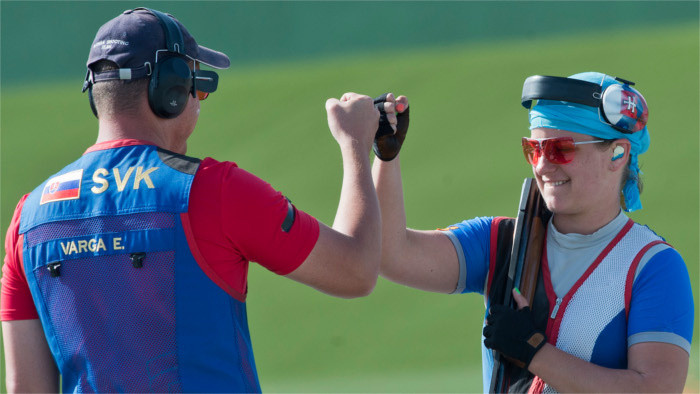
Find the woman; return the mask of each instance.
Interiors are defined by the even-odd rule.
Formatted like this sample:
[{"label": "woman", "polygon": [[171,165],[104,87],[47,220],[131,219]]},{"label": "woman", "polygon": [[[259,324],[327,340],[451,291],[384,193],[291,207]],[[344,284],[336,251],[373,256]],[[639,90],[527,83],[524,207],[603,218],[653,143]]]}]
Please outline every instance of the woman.
[{"label": "woman", "polygon": [[[491,348],[513,360],[504,362],[510,378],[500,391],[659,392],[682,391],[687,373],[693,325],[693,299],[687,269],[680,255],[647,227],[632,222],[623,212],[641,209],[638,158],[650,145],[646,126],[647,108],[642,96],[629,86],[633,83],[591,71],[566,78],[532,76],[526,82],[523,93],[523,105],[529,108],[531,100],[540,99],[530,111],[530,138],[522,138],[523,150],[552,219],[547,222],[538,290],[532,311],[517,290],[512,291],[519,310],[489,304],[495,270],[503,270],[503,262],[494,256],[511,245],[497,242],[498,236],[510,231],[502,225],[512,219],[484,217],[471,219],[437,231],[419,231],[406,228],[399,161],[375,161],[373,173],[382,211],[383,239],[381,275],[390,280],[427,291],[450,293],[476,292],[487,296],[483,354],[484,390],[489,390],[493,365]],[[396,102],[407,106],[406,97],[399,97]]]}]

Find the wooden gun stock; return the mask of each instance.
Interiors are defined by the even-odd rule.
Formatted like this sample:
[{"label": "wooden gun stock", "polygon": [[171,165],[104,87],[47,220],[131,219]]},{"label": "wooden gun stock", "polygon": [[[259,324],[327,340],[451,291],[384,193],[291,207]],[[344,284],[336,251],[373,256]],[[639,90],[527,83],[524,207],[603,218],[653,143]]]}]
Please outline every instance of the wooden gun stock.
[{"label": "wooden gun stock", "polygon": [[532,194],[533,206],[531,217],[532,218],[526,250],[519,290],[523,296],[527,299],[529,305],[533,305],[534,296],[538,279],[545,232],[545,223],[543,222],[544,202],[536,186],[531,189]]}]

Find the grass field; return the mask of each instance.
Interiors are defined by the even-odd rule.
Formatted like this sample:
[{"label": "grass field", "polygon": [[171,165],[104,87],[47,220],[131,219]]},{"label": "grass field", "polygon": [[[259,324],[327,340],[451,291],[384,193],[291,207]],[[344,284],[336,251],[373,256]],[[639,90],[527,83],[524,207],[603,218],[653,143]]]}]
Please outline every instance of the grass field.
[{"label": "grass field", "polygon": [[[324,100],[350,90],[375,95],[391,90],[408,96],[412,106],[412,122],[402,159],[408,225],[429,230],[481,215],[514,215],[522,178],[531,174],[519,148],[519,138],[527,133],[527,115],[519,101],[523,79],[532,74],[563,75],[595,70],[637,81],[650,106],[651,150],[640,158],[646,187],[641,199],[645,208],[630,217],[655,229],[681,252],[688,266],[698,306],[699,152],[699,43],[697,23],[557,36],[539,40],[515,39],[486,44],[456,44],[420,49],[316,59],[278,62],[269,65],[236,67],[221,73],[220,89],[203,103],[200,122],[189,144],[188,155],[234,161],[270,182],[304,210],[331,224],[338,200],[342,170],[339,151],[326,126]],[[478,295],[448,296],[420,292],[381,280],[369,298],[348,301],[331,298],[251,265],[248,305],[250,327],[263,391],[276,392],[476,392],[481,390],[480,333],[484,302]],[[96,124],[78,87],[80,80],[40,85],[27,84],[2,89],[1,204],[3,238],[17,199],[59,168],[75,159],[95,140]],[[698,391],[698,324],[696,319],[688,389]]]}]

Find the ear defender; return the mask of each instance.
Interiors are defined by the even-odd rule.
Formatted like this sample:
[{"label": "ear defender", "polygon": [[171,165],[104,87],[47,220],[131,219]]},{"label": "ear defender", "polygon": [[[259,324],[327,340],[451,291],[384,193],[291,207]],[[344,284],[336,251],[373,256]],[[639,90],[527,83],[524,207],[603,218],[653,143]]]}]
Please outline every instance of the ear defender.
[{"label": "ear defender", "polygon": [[[168,15],[152,9],[144,8],[158,19],[164,31],[167,49],[156,51],[155,63],[149,84],[148,95],[149,104],[152,110],[157,116],[168,119],[176,118],[185,110],[189,94],[195,95],[193,88],[194,76],[188,65],[182,32],[176,22]],[[165,52],[163,60],[158,58],[159,52]]]},{"label": "ear defender", "polygon": [[642,130],[646,125],[648,118],[648,106],[640,92],[632,88],[633,82],[618,77],[614,79],[619,82],[602,89],[600,84],[570,78],[560,77],[535,75],[527,78],[524,82],[521,103],[525,108],[531,109],[533,100],[545,100],[564,101],[598,108],[599,117],[602,122],[608,124],[616,130],[626,134],[632,134]]},{"label": "ear defender", "polygon": [[624,147],[618,145],[618,146],[615,147],[613,151],[613,156],[611,160],[614,161],[619,159],[623,157],[625,153],[625,151]]},{"label": "ear defender", "polygon": [[177,117],[185,110],[189,95],[192,90],[193,79],[192,72],[184,59],[177,56],[173,56],[157,62],[150,80],[148,94],[148,98],[149,104],[153,112],[158,116],[163,118],[170,119]]}]

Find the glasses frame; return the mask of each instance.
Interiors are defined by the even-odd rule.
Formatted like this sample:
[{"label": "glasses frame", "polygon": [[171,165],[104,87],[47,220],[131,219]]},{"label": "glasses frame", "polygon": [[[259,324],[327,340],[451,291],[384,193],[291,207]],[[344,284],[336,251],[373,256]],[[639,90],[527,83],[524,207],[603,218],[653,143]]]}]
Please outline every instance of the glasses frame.
[{"label": "glasses frame", "polygon": [[[572,137],[561,137],[537,139],[525,137],[522,137],[521,142],[526,161],[533,166],[538,164],[540,159],[544,156],[550,163],[557,164],[567,164],[573,161],[573,151],[570,160],[565,160],[565,155],[560,152],[559,153],[563,160],[552,160],[553,155],[546,155],[547,150],[547,146],[553,146],[548,144],[548,141],[554,142],[555,141],[570,141],[574,147],[578,145],[591,144],[595,143],[606,142],[604,139],[599,139],[588,141],[580,141],[578,142],[574,141]],[[535,153],[531,161],[525,146],[533,148]],[[531,147],[533,142],[537,143],[537,147]],[[539,155],[535,154],[539,151]]]}]

